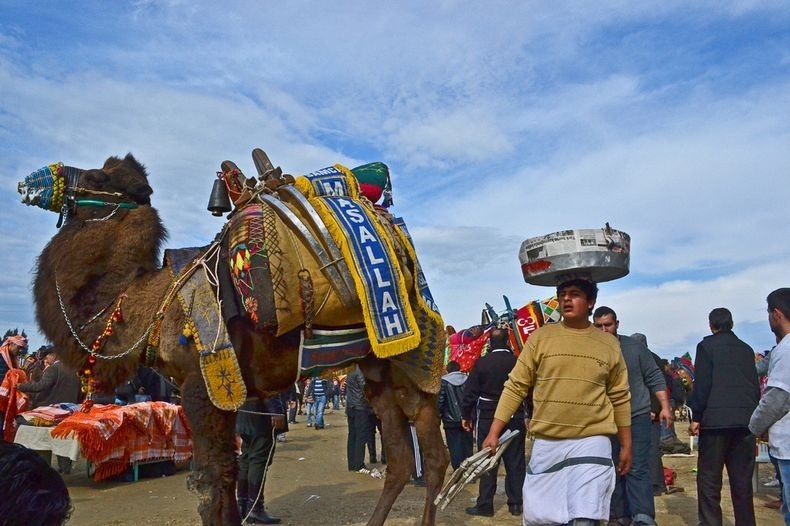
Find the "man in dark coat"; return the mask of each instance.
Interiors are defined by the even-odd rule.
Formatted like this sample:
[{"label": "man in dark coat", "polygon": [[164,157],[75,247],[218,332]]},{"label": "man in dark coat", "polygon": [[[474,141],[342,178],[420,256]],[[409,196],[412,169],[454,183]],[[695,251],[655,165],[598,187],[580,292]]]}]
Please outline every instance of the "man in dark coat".
[{"label": "man in dark coat", "polygon": [[33,396],[34,404],[32,408],[60,403],[78,403],[81,390],[80,380],[75,371],[68,369],[60,360],[54,348],[50,347],[42,351],[43,357],[46,367],[41,377],[38,381],[22,383],[17,386],[20,391]]},{"label": "man in dark coat", "polygon": [[447,374],[442,377],[438,400],[438,405],[453,469],[458,469],[462,461],[473,454],[474,442],[474,437],[472,433],[462,428],[461,404],[464,394],[464,384],[469,376],[461,372],[459,363],[451,359],[446,366]]},{"label": "man in dark coat", "polygon": [[692,411],[692,422],[689,428],[690,435],[699,435],[699,452],[697,468],[698,514],[700,524],[722,524],[721,496],[723,467],[727,468],[736,526],[755,525],[752,480],[755,462],[755,438],[748,429],[750,418],[759,402],[760,391],[753,349],[734,334],[731,311],[724,308],[715,308],[709,314],[710,335],[705,337],[697,346],[695,360],[696,377],[688,405]]},{"label": "man in dark coat", "polygon": [[371,416],[374,412],[364,393],[365,380],[360,368],[356,365],[354,370],[346,378],[345,382],[346,404],[345,408],[348,428],[347,445],[347,466],[349,471],[358,471],[366,468],[364,461],[365,448],[373,432]]},{"label": "man in dark coat", "polygon": [[263,400],[257,397],[249,397],[239,410],[236,421],[236,431],[242,439],[241,454],[238,459],[239,471],[237,482],[237,498],[242,521],[249,514],[248,521],[266,524],[278,524],[282,520],[267,513],[264,504],[264,490],[266,470],[272,461],[276,442],[275,437],[276,431],[284,427],[285,421],[283,406],[280,395]]},{"label": "man in dark coat", "polygon": [[[479,449],[489,432],[498,402],[509,374],[517,360],[510,347],[508,330],[503,328],[494,328],[489,337],[489,352],[475,362],[464,385],[464,396],[462,404],[462,427],[468,431],[475,431]],[[515,412],[506,428],[520,432],[502,455],[506,471],[505,486],[509,511],[513,515],[521,516],[523,511],[522,487],[526,473],[525,450],[525,415],[523,407]],[[468,515],[494,516],[493,502],[497,484],[498,466],[481,476],[476,505],[465,510]]]},{"label": "man in dark coat", "polygon": [[[75,371],[68,369],[60,360],[56,351],[51,346],[39,351],[45,364],[45,368],[40,380],[19,384],[17,388],[31,397],[31,408],[62,403],[78,403],[81,392],[81,382]],[[60,473],[69,474],[72,468],[72,460],[68,457],[57,455],[57,461]]]}]

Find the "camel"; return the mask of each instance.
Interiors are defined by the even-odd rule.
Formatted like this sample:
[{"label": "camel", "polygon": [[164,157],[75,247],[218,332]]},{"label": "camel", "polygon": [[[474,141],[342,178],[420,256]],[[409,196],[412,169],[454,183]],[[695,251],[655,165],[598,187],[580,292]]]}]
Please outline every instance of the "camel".
[{"label": "camel", "polygon": [[[152,192],[145,167],[131,155],[108,158],[101,169],[64,168],[61,183],[55,185],[45,209],[60,211],[65,221],[38,258],[33,287],[37,323],[45,337],[60,350],[63,361],[82,375],[84,390],[109,390],[132,376],[140,363],[146,363],[180,383],[183,409],[191,427],[194,457],[187,487],[198,495],[198,510],[204,525],[228,526],[241,524],[234,494],[237,468],[234,452],[235,411],[218,408],[212,400],[201,370],[195,340],[182,341],[187,315],[178,301],[171,301],[177,291],[170,271],[161,262],[160,255],[167,233],[151,200]],[[421,525],[435,525],[436,506],[434,500],[441,488],[449,459],[441,436],[437,400],[441,364],[431,364],[433,381],[428,385],[417,385],[412,374],[396,357],[378,358],[371,352],[357,361],[366,378],[366,395],[382,423],[382,436],[388,463],[383,490],[367,524],[382,525],[413,472],[413,457],[410,445],[410,422],[415,428],[423,455],[426,495]],[[364,324],[359,305],[336,314],[315,310],[306,328],[304,318],[282,335],[256,326],[249,316],[238,315],[224,323],[240,369],[247,396],[269,396],[286,390],[300,376],[297,358],[301,331],[323,324],[330,325],[333,317]],[[18,187],[28,205],[40,192],[23,182]],[[276,184],[289,184],[289,178],[279,178],[280,183],[259,185],[258,190],[276,196]],[[315,295],[330,296],[325,282],[316,276]],[[414,268],[403,271],[410,286],[415,280]],[[246,198],[256,190],[250,185]]]}]

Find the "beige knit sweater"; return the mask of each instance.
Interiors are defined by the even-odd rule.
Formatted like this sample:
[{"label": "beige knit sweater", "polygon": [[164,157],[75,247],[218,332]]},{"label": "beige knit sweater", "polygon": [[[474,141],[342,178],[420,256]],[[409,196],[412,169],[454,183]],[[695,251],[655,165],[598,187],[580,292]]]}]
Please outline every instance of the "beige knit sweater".
[{"label": "beige knit sweater", "polygon": [[622,356],[617,338],[591,326],[585,329],[572,329],[561,323],[545,325],[530,336],[506,382],[495,414],[495,418],[508,422],[530,388],[534,386],[533,401],[534,409],[529,431],[537,437],[549,439],[563,439],[616,434],[618,427],[630,426],[630,396],[626,365]]}]

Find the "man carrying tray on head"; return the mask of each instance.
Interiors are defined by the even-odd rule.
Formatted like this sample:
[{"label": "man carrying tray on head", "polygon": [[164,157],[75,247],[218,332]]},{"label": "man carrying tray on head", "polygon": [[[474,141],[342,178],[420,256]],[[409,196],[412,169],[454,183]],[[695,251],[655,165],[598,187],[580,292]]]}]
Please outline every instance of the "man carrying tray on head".
[{"label": "man carrying tray on head", "polygon": [[[609,518],[610,499],[615,485],[615,474],[625,475],[631,467],[630,394],[626,367],[616,338],[595,328],[589,320],[597,298],[597,285],[587,277],[566,276],[558,280],[557,295],[563,318],[561,322],[542,326],[530,336],[506,382],[489,432],[482,445],[496,451],[498,438],[532,387],[534,407],[530,428],[535,440],[523,488],[524,524],[556,524],[591,525]],[[619,437],[621,449],[617,466],[612,462],[610,434]]]}]

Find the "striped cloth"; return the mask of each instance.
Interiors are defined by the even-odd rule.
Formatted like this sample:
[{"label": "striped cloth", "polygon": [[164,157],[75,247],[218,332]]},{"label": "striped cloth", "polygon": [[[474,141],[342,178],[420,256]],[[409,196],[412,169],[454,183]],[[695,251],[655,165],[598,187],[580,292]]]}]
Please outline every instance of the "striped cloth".
[{"label": "striped cloth", "polygon": [[97,467],[93,478],[97,481],[122,473],[132,464],[138,462],[161,460],[185,461],[192,457],[192,444],[190,430],[181,406],[160,402],[144,402],[123,406],[95,404],[88,413],[76,412],[56,426],[50,434],[55,438],[65,438],[73,434],[79,442],[81,454]]}]

